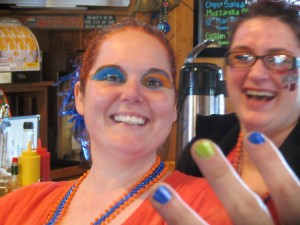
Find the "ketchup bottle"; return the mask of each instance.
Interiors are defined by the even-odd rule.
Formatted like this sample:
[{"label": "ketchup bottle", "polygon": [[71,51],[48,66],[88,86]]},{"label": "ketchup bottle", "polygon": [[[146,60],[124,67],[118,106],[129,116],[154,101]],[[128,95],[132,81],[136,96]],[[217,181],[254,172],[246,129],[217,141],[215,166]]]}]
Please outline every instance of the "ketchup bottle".
[{"label": "ketchup bottle", "polygon": [[51,180],[50,175],[50,154],[47,150],[47,148],[42,147],[41,139],[40,138],[38,139],[37,154],[40,155],[40,181],[49,181]]}]

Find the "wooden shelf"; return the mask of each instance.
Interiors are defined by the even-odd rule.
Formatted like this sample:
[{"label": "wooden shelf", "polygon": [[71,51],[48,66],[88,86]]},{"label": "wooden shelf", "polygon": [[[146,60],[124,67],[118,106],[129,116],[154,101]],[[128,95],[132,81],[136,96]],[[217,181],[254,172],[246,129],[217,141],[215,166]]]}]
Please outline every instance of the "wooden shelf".
[{"label": "wooden shelf", "polygon": [[39,114],[40,116],[40,137],[42,140],[44,146],[48,146],[48,132],[47,134],[48,128],[48,88],[53,85],[53,81],[47,81],[43,82],[23,83],[0,84],[0,89],[2,89],[6,95],[11,112],[13,117],[14,116],[34,115]]}]

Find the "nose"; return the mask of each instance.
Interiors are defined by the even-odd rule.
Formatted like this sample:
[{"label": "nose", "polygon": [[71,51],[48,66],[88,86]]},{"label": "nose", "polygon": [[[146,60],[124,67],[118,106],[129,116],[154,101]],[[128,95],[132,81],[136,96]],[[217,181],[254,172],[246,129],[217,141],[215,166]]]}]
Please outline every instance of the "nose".
[{"label": "nose", "polygon": [[258,58],[252,66],[249,71],[248,76],[250,78],[256,81],[260,81],[265,80],[269,78],[270,74],[272,71],[266,67],[266,66],[262,58]]},{"label": "nose", "polygon": [[142,102],[143,98],[143,94],[142,85],[140,81],[136,80],[128,80],[126,85],[123,86],[122,94],[121,95],[121,99],[122,101],[126,101],[131,103],[135,103]]}]

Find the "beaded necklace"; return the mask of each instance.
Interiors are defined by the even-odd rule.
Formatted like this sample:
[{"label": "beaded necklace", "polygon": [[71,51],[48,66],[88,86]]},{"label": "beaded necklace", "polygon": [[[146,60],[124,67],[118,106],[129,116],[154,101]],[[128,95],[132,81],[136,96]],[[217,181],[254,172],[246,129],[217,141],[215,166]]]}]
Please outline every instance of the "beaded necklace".
[{"label": "beaded necklace", "polygon": [[[242,132],[240,132],[237,141],[237,143],[233,150],[233,155],[234,153],[232,160],[230,161],[231,165],[232,165],[239,175],[240,176],[242,175],[243,165],[244,156],[243,153],[243,143],[242,138],[243,140],[243,136]],[[267,191],[262,197],[264,203],[268,203],[271,198],[270,194]]]},{"label": "beaded necklace", "polygon": [[243,156],[242,146],[243,146],[242,142],[242,138],[243,138],[242,132],[240,132],[238,137],[236,145],[233,150],[233,156],[231,161],[230,162],[231,164],[240,176],[241,176],[242,172]]},{"label": "beaded necklace", "polygon": [[[125,193],[98,217],[94,221],[90,223],[94,225],[107,224],[113,219],[123,210],[131,203],[154,184],[164,176],[168,169],[167,165],[162,161],[161,161],[159,156],[157,156],[155,164],[148,170],[144,176],[143,176],[129,188],[129,190]],[[63,195],[59,200],[58,204],[55,204],[53,208],[50,212],[46,220],[45,224],[50,225],[59,224],[62,220],[73,197],[80,185],[87,175],[89,171],[88,171],[76,181],[73,184]]]}]

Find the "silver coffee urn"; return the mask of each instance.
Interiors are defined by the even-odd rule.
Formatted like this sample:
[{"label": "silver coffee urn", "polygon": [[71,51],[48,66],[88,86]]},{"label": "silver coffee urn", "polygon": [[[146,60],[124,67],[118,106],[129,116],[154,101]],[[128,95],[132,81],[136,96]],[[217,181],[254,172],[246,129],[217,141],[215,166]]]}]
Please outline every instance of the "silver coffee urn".
[{"label": "silver coffee urn", "polygon": [[226,93],[225,82],[223,76],[222,69],[216,65],[211,63],[199,63],[193,62],[197,55],[209,45],[213,43],[213,40],[206,40],[196,46],[187,57],[183,66],[180,72],[178,95],[178,103],[177,107],[178,111],[177,124],[177,136],[176,157],[177,159],[187,144],[196,134],[196,120],[197,114],[205,115],[220,114],[225,114],[225,97]]}]

